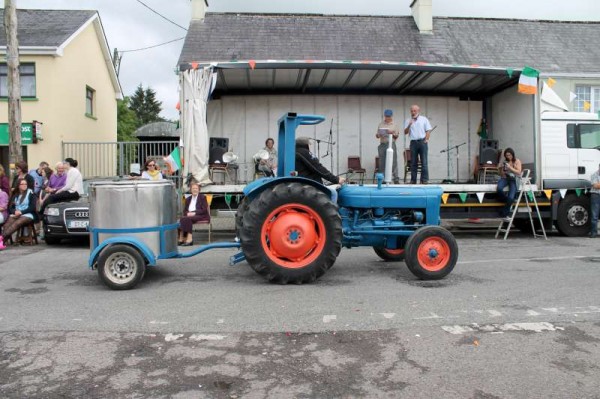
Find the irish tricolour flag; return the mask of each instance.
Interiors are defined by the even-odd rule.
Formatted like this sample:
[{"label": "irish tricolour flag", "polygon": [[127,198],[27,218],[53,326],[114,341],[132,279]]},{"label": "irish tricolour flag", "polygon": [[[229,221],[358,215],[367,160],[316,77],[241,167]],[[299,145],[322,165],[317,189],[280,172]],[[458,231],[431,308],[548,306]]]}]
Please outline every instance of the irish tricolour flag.
[{"label": "irish tricolour flag", "polygon": [[179,147],[175,147],[175,148],[171,153],[170,155],[164,158],[165,161],[168,167],[169,173],[172,174],[174,173],[182,167]]},{"label": "irish tricolour flag", "polygon": [[518,92],[525,94],[535,94],[537,90],[537,80],[539,75],[539,71],[535,69],[529,67],[525,67],[521,73],[519,80],[518,87]]}]

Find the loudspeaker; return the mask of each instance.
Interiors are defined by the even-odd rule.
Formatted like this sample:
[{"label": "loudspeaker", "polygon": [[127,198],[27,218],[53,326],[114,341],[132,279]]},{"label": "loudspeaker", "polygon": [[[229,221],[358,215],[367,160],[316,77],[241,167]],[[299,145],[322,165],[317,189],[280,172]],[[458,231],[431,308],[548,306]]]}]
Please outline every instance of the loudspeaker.
[{"label": "loudspeaker", "polygon": [[229,147],[229,140],[228,138],[214,137],[210,137],[209,140],[209,149],[211,149],[215,147],[220,147],[226,150],[224,151],[227,152]]},{"label": "loudspeaker", "polygon": [[481,139],[479,149],[479,163],[483,165],[489,162],[494,165],[498,163],[498,151],[499,145],[498,140]]}]

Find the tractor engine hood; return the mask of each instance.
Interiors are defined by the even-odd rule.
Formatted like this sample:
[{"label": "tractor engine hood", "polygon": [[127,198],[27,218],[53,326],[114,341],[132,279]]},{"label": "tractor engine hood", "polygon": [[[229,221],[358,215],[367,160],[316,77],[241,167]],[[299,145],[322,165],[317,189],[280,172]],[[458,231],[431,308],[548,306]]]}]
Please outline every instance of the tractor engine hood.
[{"label": "tractor engine hood", "polygon": [[380,188],[373,186],[361,186],[345,185],[339,190],[338,199],[338,204],[340,207],[353,208],[362,208],[366,209],[373,208],[402,209],[424,209],[432,206],[439,207],[443,191],[441,187],[435,186],[384,186]]}]

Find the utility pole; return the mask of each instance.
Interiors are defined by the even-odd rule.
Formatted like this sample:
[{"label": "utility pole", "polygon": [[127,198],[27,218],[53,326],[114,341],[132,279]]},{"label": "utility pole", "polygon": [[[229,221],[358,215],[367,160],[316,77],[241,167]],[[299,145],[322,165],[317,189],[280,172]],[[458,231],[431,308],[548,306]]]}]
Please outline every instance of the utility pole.
[{"label": "utility pole", "polygon": [[11,172],[14,170],[14,163],[23,160],[21,142],[21,100],[18,45],[17,30],[16,0],[4,0],[4,20],[7,43],[7,51],[6,55],[7,59],[8,74],[8,106],[9,128],[9,159]]}]

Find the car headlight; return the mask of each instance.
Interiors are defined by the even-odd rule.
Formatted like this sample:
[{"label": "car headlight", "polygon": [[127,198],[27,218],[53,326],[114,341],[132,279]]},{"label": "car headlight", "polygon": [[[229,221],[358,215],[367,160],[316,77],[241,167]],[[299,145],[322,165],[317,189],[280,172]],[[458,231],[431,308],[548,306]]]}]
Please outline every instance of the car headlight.
[{"label": "car headlight", "polygon": [[47,208],[44,210],[44,214],[50,216],[59,216],[60,214],[60,212],[58,208]]}]

